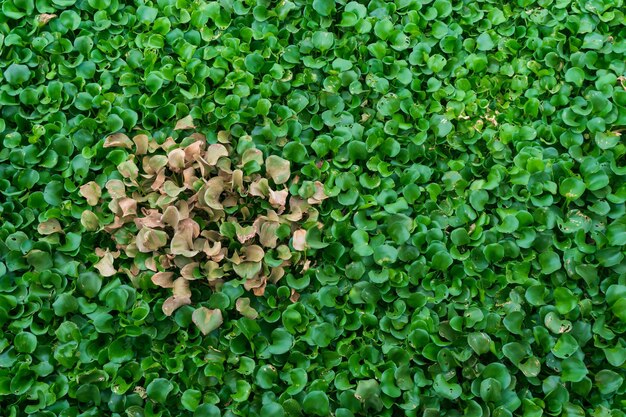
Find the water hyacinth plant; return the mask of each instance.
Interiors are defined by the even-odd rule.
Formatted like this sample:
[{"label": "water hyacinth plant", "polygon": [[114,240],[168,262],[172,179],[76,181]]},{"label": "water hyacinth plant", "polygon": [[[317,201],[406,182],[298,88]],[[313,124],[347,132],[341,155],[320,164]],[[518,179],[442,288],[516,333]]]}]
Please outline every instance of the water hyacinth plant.
[{"label": "water hyacinth plant", "polygon": [[555,416],[625,417],[626,402],[626,34],[624,0],[3,0],[0,5],[0,415],[12,417],[307,417],[530,417]]}]

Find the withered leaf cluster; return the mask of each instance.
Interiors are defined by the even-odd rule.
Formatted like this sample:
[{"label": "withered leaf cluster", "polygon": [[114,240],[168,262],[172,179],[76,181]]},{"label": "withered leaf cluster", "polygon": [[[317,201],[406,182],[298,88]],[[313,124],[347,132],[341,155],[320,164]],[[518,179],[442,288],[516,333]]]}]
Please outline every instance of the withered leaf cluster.
[{"label": "withered leaf cluster", "polygon": [[[132,151],[132,156],[118,167],[121,178],[108,179],[103,190],[96,182],[86,183],[79,190],[90,206],[98,206],[103,198],[114,217],[103,229],[110,234],[116,247],[109,249],[98,249],[99,262],[95,266],[104,277],[117,274],[116,258],[133,259],[140,254],[150,254],[124,270],[132,276],[147,270],[154,272],[151,279],[155,285],[172,290],[172,295],[163,303],[163,313],[170,315],[181,306],[191,304],[191,283],[197,280],[217,291],[226,280],[239,280],[244,287],[258,296],[263,295],[267,283],[277,283],[285,274],[285,267],[301,271],[311,266],[305,257],[307,229],[321,227],[315,207],[326,198],[321,182],[314,183],[314,192],[307,198],[290,194],[288,184],[296,185],[300,179],[291,176],[290,162],[276,155],[266,156],[250,142],[239,154],[230,145],[228,135],[223,132],[218,137],[222,143],[209,144],[205,136],[195,132],[178,141],[169,136],[161,145],[144,133],[130,138],[123,132],[109,136],[103,145],[108,148],[124,148]],[[83,215],[83,222],[88,224],[93,212],[89,211]]]}]

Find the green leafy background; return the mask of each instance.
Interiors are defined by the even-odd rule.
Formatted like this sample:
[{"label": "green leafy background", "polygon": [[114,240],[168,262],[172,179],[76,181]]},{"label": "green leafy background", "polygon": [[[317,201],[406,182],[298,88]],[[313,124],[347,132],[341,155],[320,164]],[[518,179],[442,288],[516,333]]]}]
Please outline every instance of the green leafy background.
[{"label": "green leafy background", "polygon": [[[350,1],[233,1],[3,0],[0,15],[0,409],[2,416],[328,416],[569,416],[620,417],[626,408],[626,216],[626,146],[620,131],[626,127],[626,23],[623,0],[454,1],[444,0]],[[104,279],[94,269],[96,246],[106,246],[106,236],[84,230],[79,217],[88,207],[77,188],[89,181],[104,183],[129,156],[127,150],[102,148],[106,135],[140,128],[163,142],[179,119],[189,115],[212,144],[221,130],[229,131],[234,145],[251,139],[262,152],[286,158],[302,181],[323,181],[329,197],[320,208],[323,231],[306,236],[315,267],[269,286],[262,297],[249,296],[240,285],[227,285],[222,292],[193,294],[204,307],[223,310],[224,324],[205,338],[192,323],[192,306],[182,307],[169,319],[160,310],[167,293],[146,279],[132,281],[124,274]],[[256,321],[235,311],[236,300],[244,296],[260,314]],[[63,233],[42,234],[41,223],[57,218]],[[293,289],[301,294],[297,303],[289,299]],[[293,184],[291,194],[306,193]]]}]

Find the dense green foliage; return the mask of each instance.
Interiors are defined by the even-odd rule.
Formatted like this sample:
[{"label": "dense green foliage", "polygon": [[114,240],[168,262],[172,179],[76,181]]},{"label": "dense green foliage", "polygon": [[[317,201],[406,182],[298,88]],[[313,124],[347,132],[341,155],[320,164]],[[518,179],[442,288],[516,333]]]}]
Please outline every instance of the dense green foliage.
[{"label": "dense green foliage", "polygon": [[[620,131],[626,127],[626,20],[623,0],[409,0],[357,2],[321,0],[241,1],[2,0],[0,11],[0,415],[14,417],[301,416],[566,416],[623,417],[626,404],[626,146]],[[183,305],[168,317],[161,310],[171,291],[154,285],[151,271],[123,270],[105,278],[95,266],[103,257],[95,248],[117,249],[100,227],[114,221],[105,184],[124,175],[117,169],[135,158],[133,147],[104,147],[109,135],[137,130],[159,144],[182,135],[173,126],[189,117],[211,145],[227,139],[237,154],[252,145],[266,157],[290,161],[289,195],[310,199],[320,181],[328,198],[317,207],[322,229],[310,228],[306,236],[307,270],[290,271],[260,294],[247,291],[238,279],[226,280],[219,292],[202,285],[191,286],[195,306]],[[83,195],[98,183],[104,203],[94,211]]]}]

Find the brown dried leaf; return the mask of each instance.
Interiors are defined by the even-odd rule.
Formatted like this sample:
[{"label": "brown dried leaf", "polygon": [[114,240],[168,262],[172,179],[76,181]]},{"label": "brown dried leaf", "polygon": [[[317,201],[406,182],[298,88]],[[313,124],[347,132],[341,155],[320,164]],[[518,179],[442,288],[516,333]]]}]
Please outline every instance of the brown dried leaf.
[{"label": "brown dried leaf", "polygon": [[96,231],[99,227],[99,220],[97,216],[92,211],[88,210],[84,210],[81,214],[81,223],[87,231]]},{"label": "brown dried leaf", "polygon": [[211,144],[208,148],[205,155],[204,159],[206,163],[210,166],[214,166],[218,163],[219,158],[228,156],[228,150],[224,145],[220,144]]},{"label": "brown dried leaf", "polygon": [[232,191],[237,192],[241,195],[245,195],[244,185],[243,180],[244,178],[243,171],[239,169],[237,169],[233,171],[231,181]]},{"label": "brown dried leaf", "polygon": [[106,138],[103,146],[104,148],[115,147],[120,147],[128,149],[132,149],[133,143],[126,134],[122,133],[116,133],[111,135]]},{"label": "brown dried leaf", "polygon": [[288,189],[278,191],[274,191],[270,189],[269,192],[269,201],[271,205],[279,209],[284,209],[288,195],[289,195]]},{"label": "brown dried leaf", "polygon": [[182,306],[191,304],[191,297],[180,297],[172,296],[167,298],[163,304],[162,309],[163,313],[167,316],[171,316],[175,310]]},{"label": "brown dried leaf", "polygon": [[141,211],[146,216],[142,218],[135,218],[134,221],[138,229],[141,229],[142,227],[153,228],[159,228],[164,226],[161,220],[162,214],[158,210],[154,209],[147,209],[143,208]]},{"label": "brown dried leaf", "polygon": [[168,240],[168,236],[166,232],[153,229],[147,227],[143,227],[137,235],[136,240],[136,244],[139,251],[145,253],[155,251],[162,247],[166,245]]},{"label": "brown dried leaf", "polygon": [[56,14],[48,14],[44,13],[38,16],[38,18],[39,26],[43,26],[48,23],[48,22],[54,18],[58,17],[57,16]]},{"label": "brown dried leaf", "polygon": [[296,230],[293,234],[292,243],[294,249],[298,251],[302,251],[306,250],[307,246],[306,241],[306,235],[307,231],[303,229],[298,229],[300,230]]},{"label": "brown dried leaf", "polygon": [[133,137],[133,141],[135,145],[136,151],[135,150],[135,155],[142,155],[148,153],[149,145],[149,139],[147,135],[143,134],[140,134]]},{"label": "brown dried leaf", "polygon": [[189,115],[179,120],[176,124],[174,130],[183,130],[194,129],[195,127],[193,123],[193,119],[191,115]]},{"label": "brown dried leaf", "polygon": [[50,219],[39,224],[37,229],[40,234],[44,235],[48,235],[56,233],[63,233],[63,230],[58,220],[56,219]]},{"label": "brown dried leaf", "polygon": [[181,255],[187,257],[193,257],[200,251],[194,250],[193,234],[193,230],[189,227],[183,226],[181,222],[171,241],[170,246],[170,250],[171,254],[176,255]]},{"label": "brown dried leaf", "polygon": [[245,150],[241,158],[241,165],[245,165],[250,162],[253,161],[257,162],[259,165],[263,165],[263,153],[259,149],[253,148],[247,148],[249,149]]},{"label": "brown dried leaf", "polygon": [[249,194],[253,196],[261,197],[266,198],[269,194],[270,190],[268,181],[265,177],[252,182],[249,186]]},{"label": "brown dried leaf", "polygon": [[157,173],[163,169],[168,163],[168,157],[164,155],[156,155],[149,158],[147,163],[148,164],[144,163],[144,170],[148,173]]},{"label": "brown dried leaf", "polygon": [[151,281],[156,285],[163,288],[174,288],[174,283],[173,279],[174,273],[172,272],[157,272],[151,277]]},{"label": "brown dried leaf", "polygon": [[122,163],[118,166],[118,170],[120,174],[124,177],[132,180],[136,180],[139,174],[139,170],[135,163],[131,159]]},{"label": "brown dried leaf", "polygon": [[285,271],[284,268],[280,267],[275,267],[271,269],[270,276],[269,275],[268,279],[271,283],[275,284],[285,275]]},{"label": "brown dried leaf", "polygon": [[222,205],[219,201],[220,196],[224,190],[224,180],[220,177],[214,177],[209,179],[203,187],[203,192],[201,195],[201,202],[207,206],[213,209],[219,210],[224,209]]},{"label": "brown dried leaf", "polygon": [[185,151],[179,148],[173,150],[169,152],[168,157],[168,165],[171,170],[175,172],[180,172],[185,166]]},{"label": "brown dried leaf", "polygon": [[241,248],[242,255],[242,259],[252,262],[258,262],[262,261],[265,255],[265,251],[260,246],[256,245],[248,245],[250,246],[245,246]]},{"label": "brown dried leaf", "polygon": [[241,244],[245,243],[249,240],[253,239],[256,234],[256,229],[252,226],[247,226],[243,227],[241,226],[237,223],[235,223],[235,227],[237,238]]},{"label": "brown dried leaf", "polygon": [[117,199],[121,198],[126,197],[126,189],[124,183],[120,180],[112,179],[107,182],[106,188],[112,198]]},{"label": "brown dried leaf", "polygon": [[97,205],[99,200],[101,196],[101,188],[98,184],[93,181],[90,181],[80,187],[80,193],[86,200],[89,205],[93,206]]},{"label": "brown dried leaf", "polygon": [[177,207],[173,206],[168,206],[161,217],[161,222],[175,229],[177,228],[181,217]]},{"label": "brown dried leaf", "polygon": [[107,250],[102,257],[94,266],[100,273],[103,277],[109,277],[114,275],[118,272],[113,265],[114,259],[113,255]]},{"label": "brown dried leaf", "polygon": [[254,320],[258,317],[258,313],[255,309],[250,306],[250,298],[238,298],[236,301],[236,309],[241,315],[250,319]]},{"label": "brown dried leaf", "polygon": [[184,266],[180,269],[180,273],[182,277],[188,280],[195,280],[196,278],[194,273],[196,269],[200,267],[198,262],[191,262]]},{"label": "brown dried leaf", "polygon": [[126,197],[119,200],[118,203],[121,213],[120,213],[122,217],[133,216],[137,215],[137,201],[131,198]]},{"label": "brown dried leaf", "polygon": [[276,231],[279,226],[279,222],[263,222],[258,230],[259,240],[262,246],[271,248],[275,248],[277,244],[277,238]]},{"label": "brown dried leaf", "polygon": [[324,185],[319,181],[315,181],[314,185],[316,190],[313,196],[309,198],[308,198],[307,202],[310,204],[319,204],[324,200],[328,198],[324,191]]},{"label": "brown dried leaf", "polygon": [[278,156],[274,155],[270,155],[265,161],[267,174],[271,177],[275,184],[281,184],[286,183],[289,179],[291,173],[290,170],[290,161],[284,159]]},{"label": "brown dried leaf", "polygon": [[252,290],[256,296],[260,296],[264,295],[265,290],[267,283],[267,278],[263,276],[259,276],[252,279],[248,280],[244,282],[244,288],[249,291]]},{"label": "brown dried leaf", "polygon": [[185,156],[185,160],[187,165],[199,160],[202,158],[202,151],[204,147],[204,143],[197,141],[184,148]]}]

